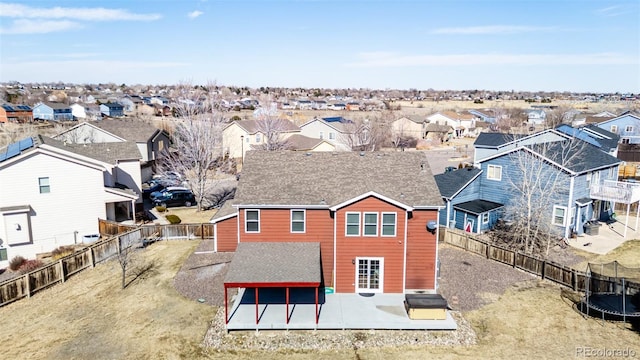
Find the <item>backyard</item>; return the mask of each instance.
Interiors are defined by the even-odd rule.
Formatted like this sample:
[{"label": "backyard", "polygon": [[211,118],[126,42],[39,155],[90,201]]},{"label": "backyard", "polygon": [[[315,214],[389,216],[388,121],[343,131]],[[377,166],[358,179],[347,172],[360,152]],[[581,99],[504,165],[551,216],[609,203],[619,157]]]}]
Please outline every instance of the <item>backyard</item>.
[{"label": "backyard", "polygon": [[[449,263],[443,271],[443,288],[456,290],[476,286],[471,292],[477,299],[466,299],[470,296],[458,290],[459,308],[476,333],[476,345],[462,346],[419,345],[376,348],[375,343],[366,341],[367,337],[394,336],[393,332],[353,332],[353,339],[364,340],[350,348],[335,348],[318,340],[320,350],[298,348],[286,332],[249,332],[233,333],[227,338],[237,343],[237,350],[219,350],[202,347],[207,331],[216,315],[217,307],[210,304],[221,300],[212,296],[198,300],[208,292],[215,292],[214,286],[206,290],[204,295],[188,289],[221,278],[221,272],[212,270],[206,251],[208,243],[200,241],[162,241],[138,252],[136,268],[149,270],[133,272],[127,289],[120,290],[118,263],[110,261],[71,277],[66,283],[57,285],[30,298],[0,308],[0,317],[7,326],[0,327],[0,337],[6,340],[3,356],[14,359],[87,358],[234,358],[238,359],[291,357],[295,359],[344,358],[362,359],[419,358],[434,356],[441,358],[519,358],[523,357],[564,358],[575,356],[577,347],[600,349],[631,349],[640,355],[640,338],[637,327],[585,318],[575,311],[559,286],[533,278],[507,266],[491,262],[456,249],[443,247],[442,258]],[[629,241],[617,256],[627,259],[639,259],[640,241]],[[275,352],[241,348],[247,343],[267,344],[274,341],[283,342]],[[330,335],[320,331],[307,333],[311,340],[331,339]],[[490,278],[482,274],[496,274]],[[191,278],[184,273],[193,272]],[[192,253],[199,247],[198,255]]]}]

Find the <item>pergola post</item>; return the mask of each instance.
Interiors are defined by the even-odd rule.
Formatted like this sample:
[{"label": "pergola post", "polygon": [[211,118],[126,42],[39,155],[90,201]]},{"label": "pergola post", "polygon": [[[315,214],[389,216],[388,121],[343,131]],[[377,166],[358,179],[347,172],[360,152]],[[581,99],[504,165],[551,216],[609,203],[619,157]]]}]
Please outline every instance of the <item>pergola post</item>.
[{"label": "pergola post", "polygon": [[289,324],[290,317],[289,316],[289,287],[286,287],[286,294],[285,299],[286,297],[286,324]]},{"label": "pergola post", "polygon": [[228,316],[228,292],[227,294],[228,289],[226,285],[224,287],[224,295],[225,313],[225,324],[228,324],[229,321]]},{"label": "pergola post", "polygon": [[630,203],[627,204],[627,209],[625,223],[625,227],[623,237],[626,241],[626,236],[627,232],[629,219],[630,209]]},{"label": "pergola post", "polygon": [[258,308],[259,300],[258,296],[259,294],[259,288],[257,287],[255,287],[255,302],[256,300],[255,308],[255,312],[256,326],[259,322],[259,306]]}]

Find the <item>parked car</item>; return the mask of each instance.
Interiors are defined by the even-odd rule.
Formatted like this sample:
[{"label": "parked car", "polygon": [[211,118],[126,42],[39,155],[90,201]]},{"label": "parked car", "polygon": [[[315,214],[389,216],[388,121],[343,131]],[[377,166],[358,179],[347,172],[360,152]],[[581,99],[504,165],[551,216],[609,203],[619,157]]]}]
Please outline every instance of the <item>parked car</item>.
[{"label": "parked car", "polygon": [[194,194],[189,190],[174,190],[176,191],[167,192],[154,200],[154,204],[157,206],[169,207],[178,206],[183,206],[190,207],[196,203]]},{"label": "parked car", "polygon": [[174,186],[167,186],[169,187],[164,187],[160,190],[150,193],[149,199],[154,200],[162,196],[166,196],[170,193],[174,191],[190,191],[190,190],[184,187]]},{"label": "parked car", "polygon": [[164,185],[158,182],[150,182],[146,188],[143,184],[143,187],[142,192],[143,198],[150,198],[151,194],[156,193],[160,193],[165,187]]}]

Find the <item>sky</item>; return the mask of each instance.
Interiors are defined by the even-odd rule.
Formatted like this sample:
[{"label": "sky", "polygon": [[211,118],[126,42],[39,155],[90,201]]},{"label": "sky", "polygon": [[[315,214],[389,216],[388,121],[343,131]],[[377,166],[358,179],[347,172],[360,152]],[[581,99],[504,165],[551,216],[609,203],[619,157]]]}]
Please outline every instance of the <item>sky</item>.
[{"label": "sky", "polygon": [[144,0],[40,0],[32,1],[0,2],[0,81],[139,84],[215,83],[222,86],[398,89],[556,91],[640,93],[640,1],[574,0],[440,1],[430,0]]}]

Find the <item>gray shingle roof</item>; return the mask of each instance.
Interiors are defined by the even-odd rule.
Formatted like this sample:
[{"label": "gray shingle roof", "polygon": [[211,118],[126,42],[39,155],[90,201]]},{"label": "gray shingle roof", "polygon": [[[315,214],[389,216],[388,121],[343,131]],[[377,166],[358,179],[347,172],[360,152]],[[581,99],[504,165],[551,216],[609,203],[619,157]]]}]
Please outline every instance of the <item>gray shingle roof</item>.
[{"label": "gray shingle roof", "polygon": [[237,213],[237,210],[232,206],[236,203],[234,198],[231,200],[227,200],[213,216],[211,219],[213,223],[215,220]]},{"label": "gray shingle roof", "polygon": [[250,151],[245,156],[242,175],[236,195],[236,203],[242,205],[299,205],[306,206],[321,205],[334,206],[368,193],[373,192],[403,204],[414,207],[426,207],[443,206],[443,202],[424,153],[420,152],[306,152],[280,151],[276,152]]},{"label": "gray shingle roof", "polygon": [[502,207],[504,205],[499,203],[483,200],[473,200],[470,201],[454,205],[454,208],[463,210],[476,215]]},{"label": "gray shingle roof", "polygon": [[474,146],[493,146],[497,147],[503,145],[512,141],[521,136],[512,134],[500,133],[483,132],[479,134],[474,143]]},{"label": "gray shingle roof", "polygon": [[129,141],[116,143],[102,143],[80,144],[65,144],[61,141],[51,138],[43,136],[39,136],[38,138],[41,143],[78,154],[111,164],[115,164],[117,161],[142,159],[140,153],[135,143]]},{"label": "gray shingle roof", "polygon": [[449,199],[461,190],[474,178],[482,171],[477,168],[464,168],[449,172],[433,176],[434,177],[440,192],[443,197]]},{"label": "gray shingle roof", "polygon": [[226,284],[250,284],[289,283],[321,283],[320,253],[320,243],[290,242],[242,242],[238,245],[224,282]]},{"label": "gray shingle roof", "polygon": [[136,142],[146,142],[154,136],[160,130],[152,125],[137,119],[107,119],[99,121],[91,122],[91,124],[97,127],[115,135],[126,140]]},{"label": "gray shingle roof", "polygon": [[[249,134],[253,134],[257,133],[260,129],[259,124],[257,120],[239,120],[234,123],[246,130]],[[300,131],[300,128],[290,121],[285,119],[274,119],[274,123],[279,127],[281,127],[281,132],[295,132]]]},{"label": "gray shingle roof", "polygon": [[600,150],[594,146],[580,140],[576,139],[571,141],[556,142],[531,146],[529,148],[546,158],[563,166],[573,172],[578,173],[584,173],[596,169],[609,167],[622,162],[622,161]]},{"label": "gray shingle roof", "polygon": [[52,109],[69,109],[70,107],[69,105],[61,103],[53,102],[43,102],[43,104],[51,108]]},{"label": "gray shingle roof", "polygon": [[303,151],[304,150],[311,150],[321,144],[325,140],[314,138],[309,137],[299,134],[294,134],[287,138],[287,143],[292,151],[293,150]]}]

